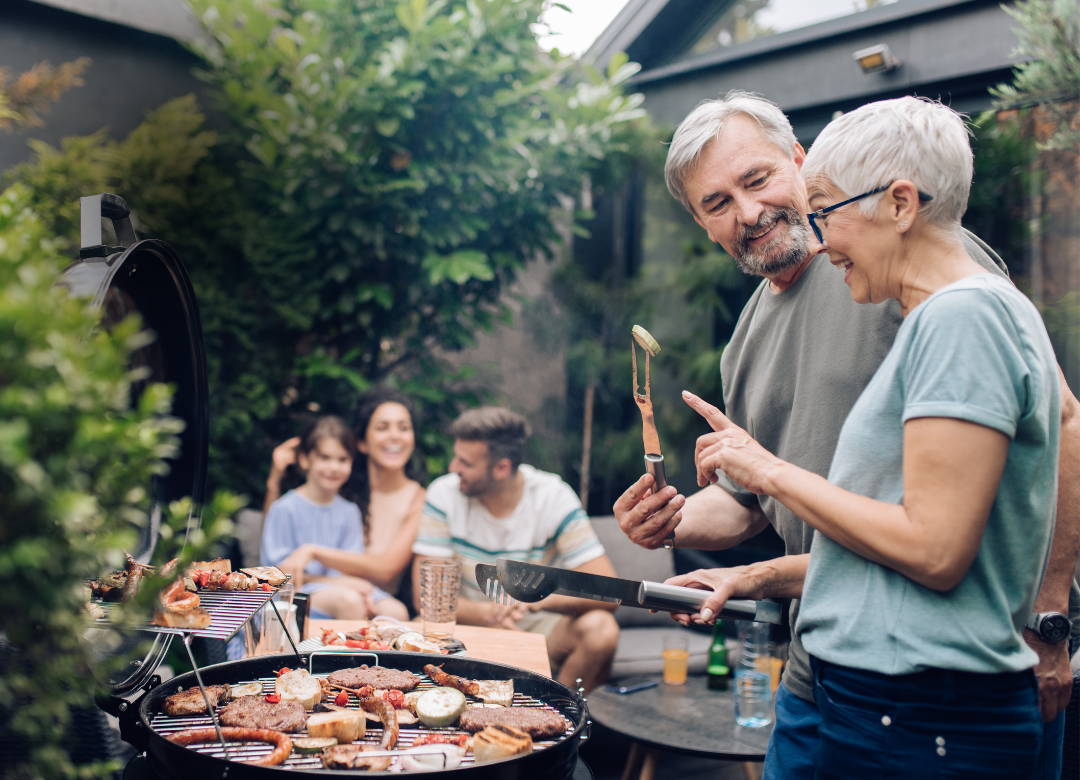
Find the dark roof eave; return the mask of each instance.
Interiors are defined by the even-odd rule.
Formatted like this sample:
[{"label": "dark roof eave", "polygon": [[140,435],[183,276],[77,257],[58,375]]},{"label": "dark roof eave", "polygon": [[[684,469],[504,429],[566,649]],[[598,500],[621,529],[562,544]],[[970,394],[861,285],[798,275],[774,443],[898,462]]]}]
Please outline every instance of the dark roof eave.
[{"label": "dark roof eave", "polygon": [[765,56],[774,52],[816,43],[825,39],[892,23],[912,17],[970,4],[989,5],[988,0],[908,0],[908,2],[892,4],[753,41],[730,48],[712,52],[690,59],[642,72],[629,80],[628,85],[638,86],[724,66],[739,61]]}]

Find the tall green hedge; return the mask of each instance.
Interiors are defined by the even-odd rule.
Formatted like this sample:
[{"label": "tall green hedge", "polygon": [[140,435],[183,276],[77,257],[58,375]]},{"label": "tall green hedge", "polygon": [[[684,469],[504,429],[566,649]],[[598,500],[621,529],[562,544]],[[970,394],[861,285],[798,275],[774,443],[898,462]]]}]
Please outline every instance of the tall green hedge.
[{"label": "tall green hedge", "polygon": [[[175,453],[182,422],[168,416],[172,391],[163,385],[150,385],[132,409],[130,391],[135,375],[128,367],[130,353],[150,339],[136,318],[127,318],[108,332],[99,327],[100,313],[54,284],[66,262],[29,204],[31,199],[25,187],[15,186],[0,193],[0,588],[7,595],[1,627],[5,645],[0,652],[0,732],[6,753],[0,759],[8,777],[64,777],[105,772],[109,767],[74,768],[67,752],[76,747],[65,734],[71,706],[91,706],[95,683],[89,652],[81,637],[87,626],[83,581],[123,566],[123,548],[132,549],[145,523],[151,477],[166,470],[164,459]],[[204,532],[189,540],[188,559],[230,528],[225,518],[239,505],[234,498],[219,495],[204,515]],[[159,562],[177,551],[177,530],[186,527],[188,503],[180,502],[166,518],[163,540],[156,553]],[[116,616],[121,627],[145,620],[157,584],[149,580],[138,600]],[[25,752],[12,751],[13,738],[25,746]],[[109,665],[98,662],[97,674],[108,673]]]},{"label": "tall green hedge", "polygon": [[626,137],[643,115],[640,95],[624,95],[620,85],[635,71],[629,64],[608,78],[590,77],[573,60],[541,51],[531,30],[544,0],[468,0],[462,3],[411,0],[196,0],[193,5],[216,42],[205,57],[204,76],[218,89],[220,109],[233,123],[219,137],[206,131],[194,98],[183,98],[156,109],[130,137],[115,143],[103,135],[66,139],[59,150],[36,143],[34,160],[7,175],[30,186],[35,205],[58,234],[75,237],[77,196],[105,190],[119,193],[131,203],[143,233],[174,245],[190,271],[200,303],[211,371],[211,484],[260,495],[272,445],[295,433],[299,418],[315,410],[348,413],[359,394],[376,382],[395,383],[421,402],[421,449],[433,474],[447,466],[446,424],[463,405],[476,404],[481,396],[468,371],[451,372],[442,358],[510,314],[500,298],[525,263],[549,254],[585,174],[628,150]]}]

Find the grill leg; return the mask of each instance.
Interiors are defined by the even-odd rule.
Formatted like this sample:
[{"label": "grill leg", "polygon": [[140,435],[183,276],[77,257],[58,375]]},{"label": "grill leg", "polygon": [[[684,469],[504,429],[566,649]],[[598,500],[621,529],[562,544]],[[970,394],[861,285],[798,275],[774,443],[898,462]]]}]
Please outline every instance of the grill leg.
[{"label": "grill leg", "polygon": [[193,668],[199,687],[219,740],[221,744],[227,760],[232,759],[220,728],[213,706],[211,706],[208,694],[202,680],[201,675],[190,648],[192,637],[192,633],[186,633],[183,637],[183,644]]}]

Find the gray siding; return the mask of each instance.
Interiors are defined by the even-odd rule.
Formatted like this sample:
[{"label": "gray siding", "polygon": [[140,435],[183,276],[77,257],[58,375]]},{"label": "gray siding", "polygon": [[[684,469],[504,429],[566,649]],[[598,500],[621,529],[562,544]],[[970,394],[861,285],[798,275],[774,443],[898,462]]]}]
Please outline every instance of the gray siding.
[{"label": "gray siding", "polygon": [[[988,86],[1006,79],[1015,60],[1010,55],[1016,44],[1012,19],[995,3],[969,2],[851,30],[859,15],[762,40],[751,55],[713,63],[703,62],[696,69],[660,68],[640,74],[634,86],[646,95],[646,107],[656,122],[675,125],[701,100],[735,88],[758,92],[776,102],[791,116],[801,139],[816,134],[836,109],[846,110],[876,99],[911,93],[941,98],[961,111],[974,112],[989,108]],[[858,49],[885,42],[904,65],[888,73],[864,75],[850,56]],[[903,10],[903,1],[879,10]]]},{"label": "gray siding", "polygon": [[46,126],[0,134],[0,172],[32,155],[25,139],[37,138],[56,146],[63,137],[88,134],[108,126],[111,136],[122,139],[142,121],[145,113],[176,97],[195,92],[204,111],[211,105],[205,85],[190,72],[198,60],[174,39],[23,0],[0,0],[0,65],[12,76],[46,59],[55,65],[87,55],[93,62],[84,75],[85,85],[68,90],[43,116]]}]

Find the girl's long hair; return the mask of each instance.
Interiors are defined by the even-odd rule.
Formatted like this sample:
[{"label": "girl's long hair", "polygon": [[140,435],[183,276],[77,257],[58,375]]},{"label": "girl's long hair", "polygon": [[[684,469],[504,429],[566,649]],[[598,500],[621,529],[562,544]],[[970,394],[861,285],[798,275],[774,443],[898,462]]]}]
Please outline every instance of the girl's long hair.
[{"label": "girl's long hair", "polygon": [[[417,482],[422,486],[426,485],[426,475],[415,447],[419,438],[417,428],[417,412],[414,404],[406,395],[392,388],[377,388],[362,396],[357,403],[354,419],[354,430],[358,441],[364,441],[371,419],[378,408],[385,403],[398,403],[408,411],[414,434],[414,452],[404,467],[405,477]],[[366,544],[368,536],[371,489],[369,481],[367,464],[368,456],[357,450],[350,479],[342,489],[342,495],[360,507]]]}]

